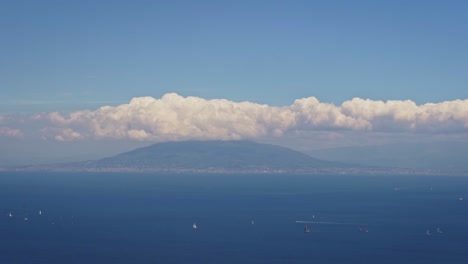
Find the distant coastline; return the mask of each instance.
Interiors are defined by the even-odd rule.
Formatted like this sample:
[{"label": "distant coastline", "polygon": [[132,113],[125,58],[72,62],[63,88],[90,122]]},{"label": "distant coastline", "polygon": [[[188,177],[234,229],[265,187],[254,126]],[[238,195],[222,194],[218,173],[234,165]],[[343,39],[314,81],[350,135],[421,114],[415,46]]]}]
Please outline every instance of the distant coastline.
[{"label": "distant coastline", "polygon": [[321,175],[468,175],[468,171],[460,170],[419,169],[407,168],[354,165],[315,158],[303,153],[287,148],[269,144],[263,144],[250,141],[185,141],[183,142],[171,142],[159,143],[118,154],[114,156],[101,159],[78,162],[9,167],[0,167],[0,171],[39,171],[62,172],[102,172],[161,173],[228,174],[298,174]]},{"label": "distant coastline", "polygon": [[104,173],[159,173],[163,174],[167,173],[186,174],[228,174],[232,175],[239,174],[268,174],[273,175],[286,174],[309,175],[373,175],[377,176],[382,175],[410,175],[455,176],[468,176],[468,172],[432,170],[424,170],[397,168],[326,168],[311,170],[277,170],[267,169],[263,170],[255,169],[239,169],[235,170],[231,169],[167,169],[122,167],[118,168],[71,168],[57,167],[45,165],[38,166],[14,167],[0,167],[0,172],[81,172]]}]

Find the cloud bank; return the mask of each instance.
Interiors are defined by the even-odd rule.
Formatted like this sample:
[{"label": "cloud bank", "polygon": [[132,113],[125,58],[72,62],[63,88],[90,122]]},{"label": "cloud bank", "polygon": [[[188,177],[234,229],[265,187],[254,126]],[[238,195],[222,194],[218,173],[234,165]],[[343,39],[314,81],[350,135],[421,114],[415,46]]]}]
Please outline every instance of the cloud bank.
[{"label": "cloud bank", "polygon": [[298,99],[290,106],[278,107],[248,102],[234,102],[222,99],[208,100],[196,97],[184,97],[170,92],[159,99],[151,97],[143,97],[133,98],[129,103],[116,106],[104,106],[94,111],[86,110],[66,114],[55,112],[35,114],[26,118],[0,117],[0,131],[0,135],[23,135],[22,131],[14,126],[23,123],[34,123],[42,138],[68,141],[88,139],[123,139],[157,141],[190,140],[188,139],[207,140],[253,139],[265,136],[280,136],[291,131],[346,131],[432,133],[468,133],[468,99],[418,105],[411,101],[378,101],[356,98],[345,102],[338,106],[330,103],[323,103],[314,97]]}]

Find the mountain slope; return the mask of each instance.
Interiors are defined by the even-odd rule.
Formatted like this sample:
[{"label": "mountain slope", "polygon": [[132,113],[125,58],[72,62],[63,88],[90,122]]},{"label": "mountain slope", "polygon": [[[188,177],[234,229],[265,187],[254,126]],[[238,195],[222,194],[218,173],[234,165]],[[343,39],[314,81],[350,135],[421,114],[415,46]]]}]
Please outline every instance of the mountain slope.
[{"label": "mountain slope", "polygon": [[124,168],[129,168],[146,170],[150,169],[157,170],[260,170],[278,170],[295,171],[334,167],[343,167],[344,165],[338,163],[325,161],[313,158],[305,154],[283,147],[265,144],[261,144],[249,141],[187,141],[183,142],[171,142],[159,143],[120,154],[115,156],[94,161],[87,162],[84,166],[89,169]]},{"label": "mountain slope", "polygon": [[461,171],[468,171],[468,163],[466,159],[468,152],[468,144],[457,142],[437,142],[438,143],[415,144],[399,144],[376,146],[359,146],[328,149],[309,151],[307,154],[323,159],[351,164],[358,164],[362,166],[377,166],[382,167],[405,168],[424,170]]}]

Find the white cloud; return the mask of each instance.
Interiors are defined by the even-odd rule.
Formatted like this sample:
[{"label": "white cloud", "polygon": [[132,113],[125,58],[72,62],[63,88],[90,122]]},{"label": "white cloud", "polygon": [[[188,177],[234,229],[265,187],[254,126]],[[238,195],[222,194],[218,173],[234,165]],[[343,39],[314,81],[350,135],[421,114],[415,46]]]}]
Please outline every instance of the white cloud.
[{"label": "white cloud", "polygon": [[[129,138],[139,140],[154,140],[158,141],[192,139],[232,139],[253,138],[268,134],[274,134],[279,135],[294,125],[295,119],[294,113],[288,108],[271,107],[247,102],[237,103],[222,99],[210,100],[194,97],[182,97],[176,94],[167,94],[160,99],[149,97],[133,98],[129,104],[123,104],[115,107],[105,106],[93,111],[78,111],[65,116],[56,112],[41,115],[41,119],[47,119],[53,127],[63,127],[63,129],[74,129],[87,137],[98,138]],[[62,134],[60,139],[65,139]]]},{"label": "white cloud", "polygon": [[332,104],[325,103],[321,103],[314,97],[308,97],[310,98],[297,99],[291,107],[291,108],[297,115],[299,118],[299,124],[302,124],[302,127],[312,129],[331,129],[336,128],[343,129],[364,130],[372,129],[372,124],[367,120],[358,116],[348,115],[343,111],[342,107],[339,107]]},{"label": "white cloud", "polygon": [[365,120],[371,124],[373,131],[392,131],[396,130],[403,131],[434,132],[448,132],[465,131],[468,127],[468,100],[459,100],[436,103],[430,103],[418,106],[413,102],[409,100],[403,101],[393,101],[391,100],[386,102],[380,101],[365,100],[358,98],[354,98],[353,100],[344,102],[341,107],[342,112],[355,118]]},{"label": "white cloud", "polygon": [[[323,103],[314,97],[298,99],[292,105],[284,107],[276,107],[248,102],[234,102],[222,99],[208,100],[196,97],[184,97],[171,93],[160,98],[144,97],[133,98],[129,103],[116,106],[105,106],[93,111],[86,110],[63,114],[56,112],[34,114],[26,122],[34,122],[42,126],[41,131],[44,137],[62,141],[69,141],[83,139],[101,139],[105,138],[160,141],[198,139],[252,139],[266,137],[277,137],[292,131],[314,132],[327,131],[333,135],[337,131],[364,131],[368,133],[383,132],[387,133],[398,132],[421,133],[468,133],[468,99],[418,105],[409,100],[401,101],[377,101],[355,98],[338,105]],[[11,126],[12,118],[1,117],[0,122]]]},{"label": "white cloud", "polygon": [[0,128],[0,136],[2,136],[13,137],[18,138],[23,136],[23,132],[21,130],[13,128],[2,126]]},{"label": "white cloud", "polygon": [[83,138],[80,133],[77,132],[69,128],[67,128],[65,129],[60,131],[55,137],[56,140],[59,141],[70,141],[74,140],[81,139]]}]

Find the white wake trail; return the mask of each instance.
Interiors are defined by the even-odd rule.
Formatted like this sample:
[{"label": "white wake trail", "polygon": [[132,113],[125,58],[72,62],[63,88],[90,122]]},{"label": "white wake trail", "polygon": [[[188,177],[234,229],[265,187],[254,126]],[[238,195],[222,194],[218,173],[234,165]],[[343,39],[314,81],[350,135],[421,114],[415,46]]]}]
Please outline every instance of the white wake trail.
[{"label": "white wake trail", "polygon": [[363,224],[354,223],[350,223],[334,222],[324,222],[310,221],[306,221],[298,220],[294,222],[298,223],[302,223],[319,224],[324,224],[341,225],[361,225]]}]

